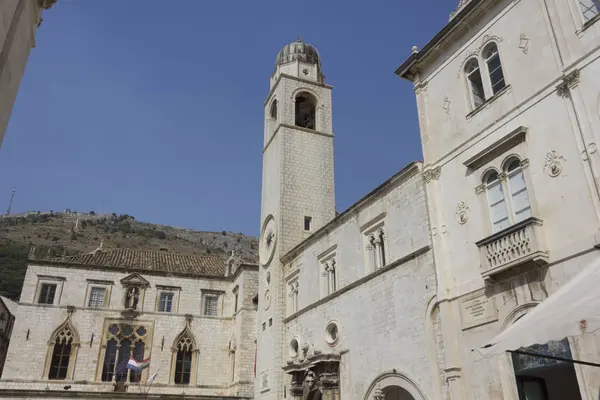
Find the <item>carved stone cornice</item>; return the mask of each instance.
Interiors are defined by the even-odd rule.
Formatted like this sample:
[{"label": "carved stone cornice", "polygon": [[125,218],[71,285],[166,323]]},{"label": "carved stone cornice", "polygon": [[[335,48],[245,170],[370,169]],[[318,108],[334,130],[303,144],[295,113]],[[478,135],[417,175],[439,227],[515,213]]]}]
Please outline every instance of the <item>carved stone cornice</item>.
[{"label": "carved stone cornice", "polygon": [[579,70],[575,70],[563,78],[563,81],[556,87],[558,96],[560,97],[567,98],[570,96],[570,90],[579,83],[580,75]]},{"label": "carved stone cornice", "polygon": [[438,167],[424,171],[422,174],[422,177],[425,184],[426,184],[433,180],[437,180],[440,178],[441,174],[441,166],[438,166]]}]

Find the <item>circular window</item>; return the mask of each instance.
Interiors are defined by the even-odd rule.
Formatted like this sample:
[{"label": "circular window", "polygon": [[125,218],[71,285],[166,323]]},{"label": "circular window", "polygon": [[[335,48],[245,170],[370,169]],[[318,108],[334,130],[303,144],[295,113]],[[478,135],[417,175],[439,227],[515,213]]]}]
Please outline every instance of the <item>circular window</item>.
[{"label": "circular window", "polygon": [[333,346],[338,343],[339,337],[339,331],[337,323],[334,320],[327,325],[326,330],[325,339],[327,343],[331,346]]},{"label": "circular window", "polygon": [[299,352],[299,343],[297,338],[293,338],[290,342],[289,349],[289,355],[291,358],[295,358],[298,356]]}]

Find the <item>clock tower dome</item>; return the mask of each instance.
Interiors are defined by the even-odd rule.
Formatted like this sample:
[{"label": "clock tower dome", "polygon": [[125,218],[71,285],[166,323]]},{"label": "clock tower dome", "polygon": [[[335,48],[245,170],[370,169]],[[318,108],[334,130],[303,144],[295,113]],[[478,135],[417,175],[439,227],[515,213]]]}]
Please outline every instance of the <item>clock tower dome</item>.
[{"label": "clock tower dome", "polygon": [[[270,78],[270,90],[265,103],[265,127],[264,131],[261,219],[259,254],[260,259],[256,374],[255,389],[255,399],[278,400],[284,398],[284,386],[289,387],[289,382],[282,369],[286,362],[284,320],[287,315],[288,286],[280,260],[282,256],[335,217],[333,161],[333,140],[331,98],[332,87],[324,83],[320,56],[316,48],[298,39],[282,48],[277,56],[274,70]],[[302,282],[298,282],[297,289],[299,293],[297,309],[302,309]]]}]

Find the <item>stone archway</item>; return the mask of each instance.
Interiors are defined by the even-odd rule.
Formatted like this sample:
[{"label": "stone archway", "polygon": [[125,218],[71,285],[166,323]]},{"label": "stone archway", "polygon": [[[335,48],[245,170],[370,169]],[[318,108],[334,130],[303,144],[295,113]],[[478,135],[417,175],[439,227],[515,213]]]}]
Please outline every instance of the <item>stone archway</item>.
[{"label": "stone archway", "polygon": [[414,382],[404,374],[398,373],[400,372],[393,371],[384,373],[378,377],[372,382],[367,391],[364,400],[425,400],[425,397],[422,392]]},{"label": "stone archway", "polygon": [[382,388],[382,393],[384,397],[384,400],[416,400],[407,390],[399,386],[393,385]]}]

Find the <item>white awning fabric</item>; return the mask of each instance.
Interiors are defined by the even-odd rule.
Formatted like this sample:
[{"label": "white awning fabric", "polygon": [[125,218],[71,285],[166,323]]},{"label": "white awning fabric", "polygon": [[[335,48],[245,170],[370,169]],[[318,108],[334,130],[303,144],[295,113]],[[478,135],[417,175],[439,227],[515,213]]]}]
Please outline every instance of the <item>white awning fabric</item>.
[{"label": "white awning fabric", "polygon": [[576,336],[597,331],[600,327],[600,257],[524,316],[501,333],[488,344],[477,350],[485,359],[511,350],[515,350],[535,344],[543,344],[552,340],[561,340],[568,336]]}]

